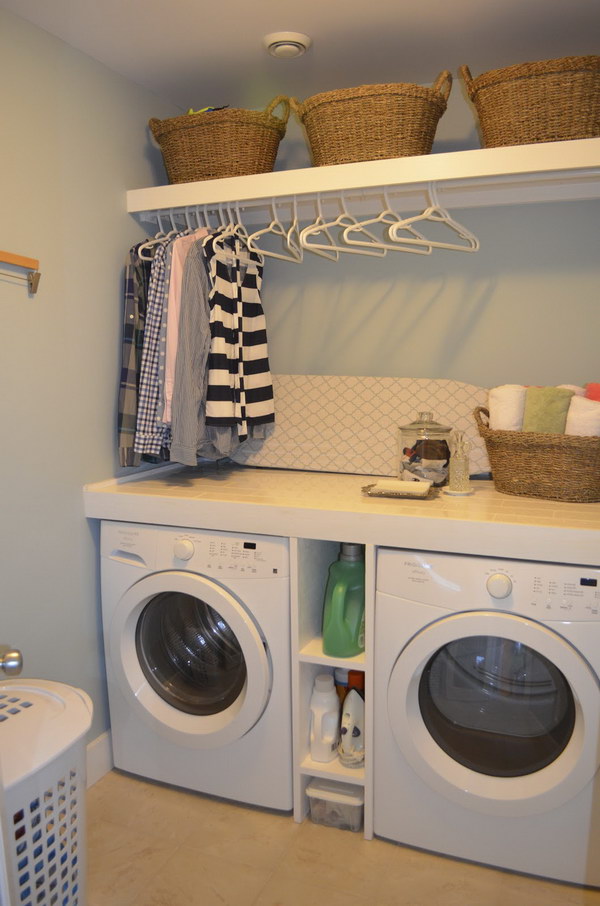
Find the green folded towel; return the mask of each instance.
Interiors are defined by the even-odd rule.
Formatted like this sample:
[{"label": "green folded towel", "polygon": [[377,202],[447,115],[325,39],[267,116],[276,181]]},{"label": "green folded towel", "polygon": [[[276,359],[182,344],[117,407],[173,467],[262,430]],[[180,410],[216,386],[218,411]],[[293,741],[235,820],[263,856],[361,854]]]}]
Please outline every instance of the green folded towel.
[{"label": "green folded towel", "polygon": [[526,394],[522,431],[542,433],[564,433],[569,406],[573,391],[567,389],[555,387],[528,387]]}]

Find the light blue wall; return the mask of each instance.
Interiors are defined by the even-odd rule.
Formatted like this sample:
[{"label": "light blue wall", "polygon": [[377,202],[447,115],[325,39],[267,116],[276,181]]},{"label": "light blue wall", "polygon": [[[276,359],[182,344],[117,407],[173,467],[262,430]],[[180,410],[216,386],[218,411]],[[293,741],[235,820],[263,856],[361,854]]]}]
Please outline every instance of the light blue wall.
[{"label": "light blue wall", "polygon": [[[92,737],[107,727],[100,634],[96,529],[82,517],[82,484],[110,477],[118,471],[114,449],[115,402],[119,362],[122,263],[127,249],[140,232],[125,210],[125,189],[163,183],[164,170],[148,140],[146,124],[150,116],[167,117],[178,111],[44,33],[0,11],[0,68],[2,75],[0,248],[41,259],[42,278],[38,294],[31,299],[22,285],[0,280],[2,331],[0,415],[3,426],[0,531],[0,640],[23,648],[27,674],[69,682],[87,689],[97,706]],[[482,251],[475,255],[439,251],[428,258],[398,254],[379,260],[349,256],[336,265],[307,254],[303,265],[266,262],[264,292],[273,372],[448,377],[486,386],[508,381],[550,383],[600,380],[597,346],[600,333],[598,226],[599,202],[473,210],[458,215],[481,239]],[[457,135],[449,123],[443,130],[455,148],[461,128],[472,147],[471,124],[463,109]],[[279,163],[305,163],[291,141]]]},{"label": "light blue wall", "polygon": [[0,421],[2,425],[0,521],[0,640],[23,649],[26,674],[68,682],[85,688],[94,700],[96,711],[93,735],[107,727],[99,628],[95,531],[82,515],[82,484],[113,475],[116,467],[113,434],[120,333],[121,276],[125,252],[140,232],[125,210],[125,189],[155,183],[163,166],[148,145],[146,123],[151,115],[168,116],[172,108],[44,32],[0,11],[0,70],[2,74],[0,248],[40,259],[41,280],[38,295],[30,297],[25,286],[0,279],[1,354],[0,359]]},{"label": "light blue wall", "polygon": [[575,383],[600,380],[600,250],[599,245],[600,201],[575,203],[526,205],[452,212],[480,238],[481,250],[472,254],[437,249],[428,257],[394,252],[382,260],[348,255],[336,264],[308,253],[304,265],[290,264],[271,259],[265,263],[264,302],[268,321],[271,364],[274,372],[450,378],[486,387],[508,382],[532,384]]}]

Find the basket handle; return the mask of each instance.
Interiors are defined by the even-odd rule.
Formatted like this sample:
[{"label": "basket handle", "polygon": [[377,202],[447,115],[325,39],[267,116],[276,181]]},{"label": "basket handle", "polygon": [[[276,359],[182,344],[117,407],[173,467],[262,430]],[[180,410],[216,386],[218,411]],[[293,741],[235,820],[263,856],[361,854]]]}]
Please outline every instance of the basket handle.
[{"label": "basket handle", "polygon": [[459,67],[459,74],[465,83],[469,96],[473,100],[475,94],[475,90],[473,86],[474,81],[473,79],[468,65],[463,65]]},{"label": "basket handle", "polygon": [[303,103],[294,97],[290,97],[289,99],[291,111],[293,112],[300,122],[302,121],[303,111]]},{"label": "basket handle", "polygon": [[[479,428],[489,429],[489,411],[486,407],[478,406],[473,410],[473,414],[478,427]],[[483,422],[482,416],[485,416],[487,420],[487,424]]]},{"label": "basket handle", "polygon": [[[290,100],[287,96],[279,95],[274,98],[267,106],[265,109],[265,113],[275,119],[280,121],[283,125],[287,124],[290,112]],[[282,105],[283,111],[280,116],[276,116],[273,112],[278,105]]]},{"label": "basket handle", "polygon": [[148,124],[155,138],[158,138],[158,134],[161,130],[161,121],[157,118],[151,118]]},{"label": "basket handle", "polygon": [[449,96],[452,84],[452,74],[447,70],[443,70],[438,76],[433,85],[433,90],[439,93],[446,102]]}]

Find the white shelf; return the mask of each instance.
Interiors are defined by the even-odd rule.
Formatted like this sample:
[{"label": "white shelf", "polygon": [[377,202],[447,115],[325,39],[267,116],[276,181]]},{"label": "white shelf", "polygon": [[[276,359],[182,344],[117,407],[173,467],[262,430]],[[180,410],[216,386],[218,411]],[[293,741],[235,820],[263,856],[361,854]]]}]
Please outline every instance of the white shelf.
[{"label": "white shelf", "polygon": [[323,653],[322,642],[321,637],[315,637],[303,646],[299,653],[299,659],[301,662],[326,665],[330,667],[341,667],[350,669],[365,670],[365,656],[364,652],[358,655],[351,657],[332,657]]},{"label": "white shelf", "polygon": [[350,768],[345,766],[337,759],[326,763],[313,761],[309,755],[303,759],[300,765],[300,773],[304,775],[324,778],[351,783],[353,783],[359,786],[364,786],[364,768]]},{"label": "white shelf", "polygon": [[131,190],[127,193],[127,211],[143,219],[154,219],[157,211],[177,213],[193,207],[216,208],[220,203],[239,202],[243,208],[269,206],[272,199],[287,200],[295,198],[300,208],[313,202],[315,196],[336,197],[342,194],[349,205],[363,202],[385,187],[396,202],[400,201],[405,209],[420,208],[427,202],[426,189],[428,183],[436,183],[439,202],[451,209],[507,204],[590,199],[600,198],[600,138],[487,149],[480,149],[322,167],[315,167],[215,180]]}]

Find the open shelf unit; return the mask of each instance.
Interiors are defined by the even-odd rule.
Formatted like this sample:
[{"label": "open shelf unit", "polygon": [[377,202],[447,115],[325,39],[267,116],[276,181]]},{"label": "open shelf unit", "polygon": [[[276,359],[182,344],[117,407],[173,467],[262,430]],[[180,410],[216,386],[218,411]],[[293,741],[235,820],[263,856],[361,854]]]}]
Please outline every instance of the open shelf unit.
[{"label": "open shelf unit", "polygon": [[391,203],[401,210],[420,210],[428,203],[427,186],[435,183],[439,203],[451,211],[462,208],[548,201],[570,201],[600,198],[600,138],[486,149],[480,149],[321,167],[313,167],[216,180],[130,190],[127,194],[127,211],[144,223],[157,223],[157,214],[183,215],[186,210],[199,208],[208,212],[218,211],[219,205],[238,204],[246,222],[267,223],[271,220],[272,203],[296,201],[300,220],[314,218],[317,201],[324,206],[343,200],[357,214],[380,203],[384,189]]},{"label": "open shelf unit", "polygon": [[[330,657],[323,653],[321,637],[322,610],[329,566],[337,559],[340,545],[336,542],[301,538],[291,538],[291,572],[292,629],[291,640],[294,758],[294,818],[302,822],[308,811],[308,798],[305,791],[312,778],[322,778],[351,784],[364,789],[365,808],[364,833],[369,839],[372,835],[370,754],[369,750],[372,720],[372,691],[370,653],[372,646],[372,631],[374,603],[374,547],[365,545],[365,653],[349,658]],[[349,768],[341,764],[337,758],[327,764],[311,760],[309,749],[310,719],[310,701],[315,677],[322,672],[333,672],[338,666],[365,672],[365,765],[361,768]]]}]

